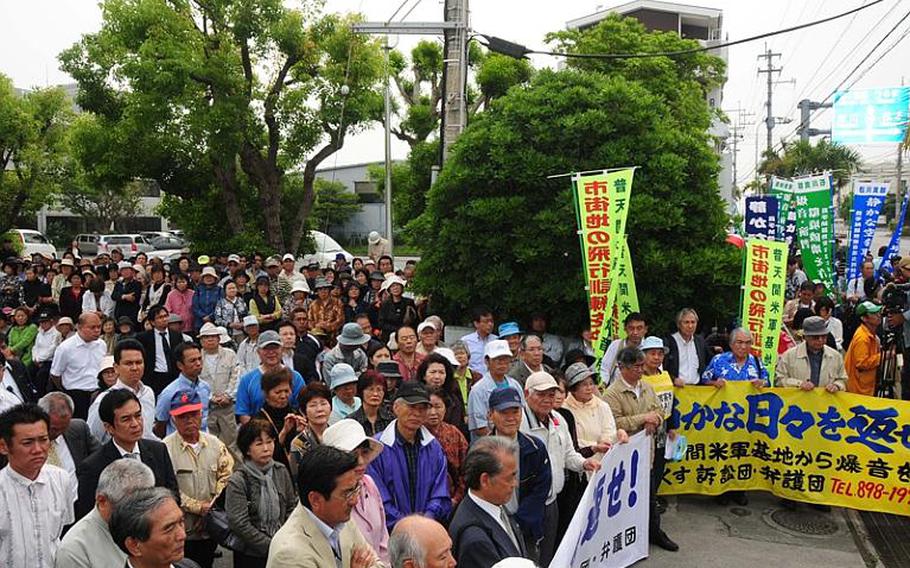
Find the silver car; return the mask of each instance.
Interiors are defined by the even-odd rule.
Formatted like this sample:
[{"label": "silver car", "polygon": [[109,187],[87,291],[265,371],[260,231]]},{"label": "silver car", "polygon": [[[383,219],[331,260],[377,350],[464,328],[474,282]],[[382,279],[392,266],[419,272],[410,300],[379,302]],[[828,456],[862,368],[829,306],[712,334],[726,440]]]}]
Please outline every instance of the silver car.
[{"label": "silver car", "polygon": [[98,253],[109,253],[114,249],[119,249],[124,255],[128,257],[142,252],[147,254],[155,250],[154,246],[140,234],[114,234],[110,235],[100,235],[98,239]]}]

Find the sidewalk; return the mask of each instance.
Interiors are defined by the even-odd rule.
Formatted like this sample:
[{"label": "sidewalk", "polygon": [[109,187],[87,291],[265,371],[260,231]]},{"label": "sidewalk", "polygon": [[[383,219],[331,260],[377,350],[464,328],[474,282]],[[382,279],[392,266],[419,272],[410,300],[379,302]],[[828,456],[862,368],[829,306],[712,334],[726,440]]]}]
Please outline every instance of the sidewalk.
[{"label": "sidewalk", "polygon": [[[635,565],[645,567],[686,567],[777,568],[796,567],[859,568],[876,566],[874,559],[867,562],[857,545],[852,519],[845,509],[834,508],[831,513],[822,513],[801,505],[794,514],[780,507],[777,497],[765,492],[748,492],[750,502],[747,507],[730,506],[720,507],[711,497],[693,496],[669,497],[669,507],[662,517],[664,531],[681,547],[677,553],[665,551],[654,546],[650,547],[651,556]],[[788,525],[787,529],[777,522]]]}]

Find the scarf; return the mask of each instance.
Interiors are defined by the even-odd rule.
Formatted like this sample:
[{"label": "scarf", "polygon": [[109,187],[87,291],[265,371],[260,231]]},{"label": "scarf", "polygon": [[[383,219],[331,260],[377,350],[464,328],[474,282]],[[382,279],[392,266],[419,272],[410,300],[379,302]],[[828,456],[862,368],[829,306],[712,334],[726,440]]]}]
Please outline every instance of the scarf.
[{"label": "scarf", "polygon": [[265,468],[261,468],[249,460],[245,460],[242,466],[245,474],[258,480],[260,485],[259,506],[258,512],[259,522],[259,529],[272,537],[282,525],[280,506],[281,502],[274,478],[274,461],[270,462]]}]

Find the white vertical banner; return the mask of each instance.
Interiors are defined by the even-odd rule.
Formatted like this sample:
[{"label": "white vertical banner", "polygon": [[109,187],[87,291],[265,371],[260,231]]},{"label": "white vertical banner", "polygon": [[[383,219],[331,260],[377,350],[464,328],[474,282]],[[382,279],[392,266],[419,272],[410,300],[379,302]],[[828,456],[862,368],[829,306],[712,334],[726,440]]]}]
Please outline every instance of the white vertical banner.
[{"label": "white vertical banner", "polygon": [[602,460],[600,469],[590,481],[549,568],[624,568],[648,556],[650,477],[652,438],[641,432],[631,438],[627,444],[615,444]]}]

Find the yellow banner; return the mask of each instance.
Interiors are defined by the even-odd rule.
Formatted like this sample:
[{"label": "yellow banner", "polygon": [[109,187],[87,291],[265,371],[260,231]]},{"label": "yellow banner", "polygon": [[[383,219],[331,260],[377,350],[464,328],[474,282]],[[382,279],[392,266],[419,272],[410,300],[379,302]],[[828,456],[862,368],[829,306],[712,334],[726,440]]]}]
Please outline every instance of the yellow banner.
[{"label": "yellow banner", "polygon": [[742,326],[752,333],[752,353],[761,360],[769,375],[769,381],[773,385],[778,352],[786,285],[787,243],[756,239],[750,239],[746,241],[745,254],[745,264],[741,320]]},{"label": "yellow banner", "polygon": [[690,386],[675,389],[676,408],[680,421],[680,433],[686,436],[688,444],[684,460],[668,464],[660,490],[662,494],[702,494],[715,495],[732,490],[765,490],[793,500],[910,516],[910,402],[876,398],[846,393],[830,393],[817,388],[810,392],[785,388],[757,389],[747,382],[729,382],[722,388]]},{"label": "yellow banner", "polygon": [[582,256],[588,295],[592,342],[597,360],[602,356],[610,339],[603,331],[613,313],[617,290],[616,273],[612,270],[616,258],[622,251],[634,169],[621,170],[591,175],[574,175],[573,180],[577,220],[582,250]]},{"label": "yellow banner", "polygon": [[632,264],[626,236],[625,235],[620,239],[619,254],[615,257],[612,271],[616,276],[616,297],[613,303],[612,316],[609,322],[609,338],[625,338],[626,334],[622,321],[631,313],[640,311],[637,292]]}]

